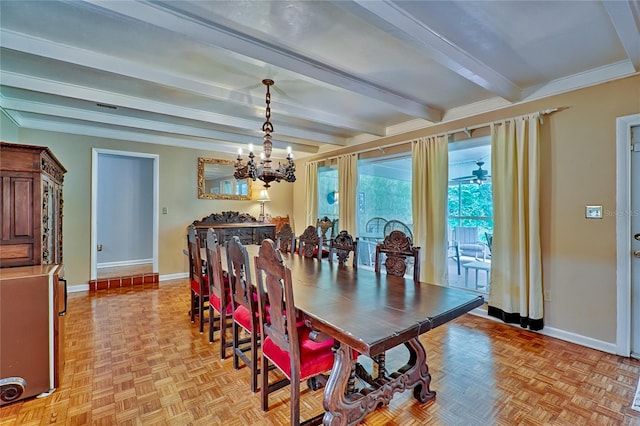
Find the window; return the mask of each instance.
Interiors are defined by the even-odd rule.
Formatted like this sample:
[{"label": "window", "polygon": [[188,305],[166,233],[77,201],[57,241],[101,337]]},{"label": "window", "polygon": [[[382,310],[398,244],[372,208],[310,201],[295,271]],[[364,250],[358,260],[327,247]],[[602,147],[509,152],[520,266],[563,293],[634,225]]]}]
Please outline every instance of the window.
[{"label": "window", "polygon": [[473,289],[483,293],[488,293],[488,283],[490,267],[490,252],[487,239],[493,232],[493,209],[491,171],[491,150],[490,141],[487,137],[461,142],[456,142],[449,145],[448,225],[449,253],[448,267],[449,285]]},{"label": "window", "polygon": [[404,223],[411,229],[412,225],[412,163],[410,154],[405,153],[401,156],[394,156],[380,157],[373,159],[363,159],[358,162],[357,222],[359,241],[359,263],[368,266],[373,266],[375,258],[375,245],[384,238],[384,226],[387,221],[394,219]]},{"label": "window", "polygon": [[339,214],[338,207],[339,198],[338,189],[338,176],[337,165],[326,166],[318,167],[318,214],[319,218],[326,216],[330,219],[333,220],[337,219]]}]

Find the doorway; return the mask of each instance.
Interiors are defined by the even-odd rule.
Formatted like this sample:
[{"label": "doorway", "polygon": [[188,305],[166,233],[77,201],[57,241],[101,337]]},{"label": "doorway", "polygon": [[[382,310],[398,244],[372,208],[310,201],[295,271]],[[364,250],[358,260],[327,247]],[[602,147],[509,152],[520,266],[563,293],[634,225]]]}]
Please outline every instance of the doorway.
[{"label": "doorway", "polygon": [[91,280],[100,278],[99,271],[147,268],[153,273],[158,273],[158,155],[114,150],[92,149],[91,261]]},{"label": "doorway", "polygon": [[618,355],[629,356],[640,359],[640,259],[635,253],[640,253],[640,241],[635,239],[633,235],[640,234],[640,138],[640,137],[640,114],[617,118],[616,170],[617,176],[616,210],[617,274],[617,330],[616,343]]}]

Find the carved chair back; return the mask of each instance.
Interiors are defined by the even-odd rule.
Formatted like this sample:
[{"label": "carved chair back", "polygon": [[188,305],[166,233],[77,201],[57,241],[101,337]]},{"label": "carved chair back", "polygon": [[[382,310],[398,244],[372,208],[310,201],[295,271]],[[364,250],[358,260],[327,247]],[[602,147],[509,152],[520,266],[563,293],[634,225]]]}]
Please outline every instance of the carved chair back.
[{"label": "carved chair back", "polygon": [[252,283],[249,265],[249,258],[246,247],[242,244],[239,237],[234,236],[226,242],[227,272],[228,272],[231,294],[231,298],[234,310],[239,306],[243,306],[251,312],[257,314],[257,302],[254,296],[255,289]]},{"label": "carved chair back", "polygon": [[189,258],[190,292],[190,319],[192,323],[195,322],[195,314],[198,313],[199,319],[199,330],[202,334],[204,330],[204,319],[203,315],[204,305],[208,300],[209,292],[208,284],[206,281],[206,273],[203,269],[202,261],[200,253],[200,242],[195,227],[192,225],[188,227],[187,237]]},{"label": "carved chair back", "polygon": [[280,230],[277,234],[277,246],[280,251],[284,253],[294,253],[295,249],[295,237],[292,230],[291,226],[287,223],[282,226]]},{"label": "carved chair back", "polygon": [[258,255],[255,259],[255,268],[259,310],[260,325],[263,338],[268,337],[283,350],[289,352],[293,365],[291,371],[299,371],[300,360],[296,322],[296,311],[294,300],[291,272],[284,263],[280,253],[276,250],[272,241],[264,240],[260,248]]},{"label": "carved chair back", "polygon": [[401,276],[405,276],[408,261],[413,263],[413,277],[414,281],[419,281],[420,273],[420,263],[419,261],[420,247],[414,247],[410,238],[404,232],[397,230],[393,230],[385,237],[384,241],[376,246],[375,271],[379,273],[381,264],[382,254],[386,255],[385,266],[388,275]]},{"label": "carved chair back", "polygon": [[200,283],[202,282],[203,269],[202,262],[200,255],[200,242],[195,229],[194,225],[189,225],[188,228],[187,238],[189,257],[190,268],[189,269],[189,275],[190,279]]},{"label": "carved chair back", "polygon": [[[318,232],[321,238],[321,243],[323,244],[327,243],[327,246],[330,240],[334,237],[334,221],[331,220],[326,216],[317,220],[317,224]],[[328,231],[331,230],[331,232]]]},{"label": "carved chair back", "polygon": [[354,238],[345,230],[341,230],[335,238],[331,240],[331,246],[329,259],[333,262],[333,255],[335,254],[340,265],[344,265],[349,256],[349,252],[353,252],[353,267],[357,267],[358,249],[357,251],[358,238]]},{"label": "carved chair back", "polygon": [[315,226],[309,225],[298,239],[298,254],[307,258],[313,258],[314,256],[320,259],[322,255],[321,251],[321,241]]},{"label": "carved chair back", "polygon": [[224,278],[225,274],[223,270],[220,245],[218,244],[217,235],[212,229],[209,229],[207,233],[206,246],[207,268],[208,273],[210,294],[214,294],[220,299],[222,308],[226,308],[226,302]]},{"label": "carved chair back", "polygon": [[272,217],[270,222],[275,225],[275,230],[276,236],[282,229],[285,224],[290,225],[290,219],[288,215],[286,216],[278,216]]}]

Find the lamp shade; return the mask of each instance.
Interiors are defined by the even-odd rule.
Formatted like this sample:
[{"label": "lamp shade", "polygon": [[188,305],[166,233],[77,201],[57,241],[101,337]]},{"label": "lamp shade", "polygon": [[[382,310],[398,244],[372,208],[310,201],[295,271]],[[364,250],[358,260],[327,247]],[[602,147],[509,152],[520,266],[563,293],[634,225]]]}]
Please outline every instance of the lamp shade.
[{"label": "lamp shade", "polygon": [[258,197],[257,201],[262,202],[266,202],[270,201],[269,194],[268,196],[268,192],[266,189],[262,189],[259,193],[259,197]]}]

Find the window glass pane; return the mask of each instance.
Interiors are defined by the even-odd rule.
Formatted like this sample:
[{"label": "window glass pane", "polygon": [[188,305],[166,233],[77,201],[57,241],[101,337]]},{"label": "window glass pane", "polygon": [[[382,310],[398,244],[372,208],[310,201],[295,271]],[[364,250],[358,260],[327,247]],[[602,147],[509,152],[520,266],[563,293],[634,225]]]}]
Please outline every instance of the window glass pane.
[{"label": "window glass pane", "polygon": [[338,174],[336,165],[318,167],[318,212],[319,218],[326,216],[332,220],[337,219],[338,217],[338,204],[339,200],[338,187]]},{"label": "window glass pane", "polygon": [[448,235],[449,242],[448,265],[449,285],[469,289],[483,293],[488,293],[491,264],[491,252],[487,243],[487,235],[493,234],[493,207],[490,158],[492,153],[489,138],[451,143],[449,154],[448,222],[449,226]]},{"label": "window glass pane", "polygon": [[367,232],[367,222],[374,218],[382,218],[387,221],[394,219],[403,222],[411,228],[412,222],[412,192],[411,172],[412,164],[410,156],[380,158],[373,160],[360,160],[358,166],[358,213],[357,218],[358,234],[366,236]]},{"label": "window glass pane", "polygon": [[362,160],[358,161],[357,225],[357,234],[359,238],[358,249],[359,253],[358,263],[362,265],[373,267],[375,259],[375,247],[384,237],[384,225],[390,220],[394,219],[402,222],[412,229],[412,164],[410,155],[399,156]]}]

